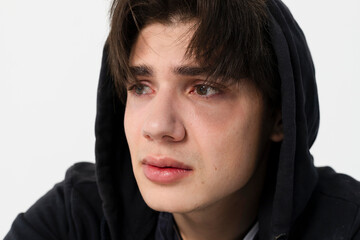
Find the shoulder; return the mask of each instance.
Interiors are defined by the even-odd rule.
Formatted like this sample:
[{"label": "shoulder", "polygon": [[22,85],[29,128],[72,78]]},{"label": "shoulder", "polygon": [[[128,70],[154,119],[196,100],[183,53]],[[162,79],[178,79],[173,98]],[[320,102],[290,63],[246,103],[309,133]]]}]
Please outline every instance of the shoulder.
[{"label": "shoulder", "polygon": [[80,163],[76,163],[69,168],[66,172],[65,176],[65,180],[74,184],[85,183],[92,183],[96,182],[95,171],[95,166],[93,163],[87,162],[78,162]]},{"label": "shoulder", "polygon": [[319,176],[318,184],[314,191],[307,207],[301,217],[297,225],[303,237],[299,239],[360,239],[359,231],[360,227],[360,182],[347,175],[337,173],[329,167],[323,167],[317,169]]},{"label": "shoulder", "polygon": [[84,239],[99,239],[100,235],[100,225],[102,217],[102,206],[100,197],[98,193],[95,174],[95,166],[91,163],[77,163],[67,170],[64,180],[56,185],[24,213],[19,214],[15,220],[10,231],[5,239],[75,239],[80,236]]},{"label": "shoulder", "polygon": [[317,191],[323,195],[330,197],[328,198],[333,198],[341,200],[358,207],[360,206],[360,182],[349,176],[344,174],[337,173],[329,167],[323,167],[319,168],[318,167],[319,179]]},{"label": "shoulder", "polygon": [[98,204],[100,200],[98,190],[95,171],[95,164],[86,162],[81,162],[75,164],[68,169],[65,175],[65,179],[63,183],[64,191],[68,192],[68,194],[73,194],[82,195],[88,200],[95,200]]},{"label": "shoulder", "polygon": [[84,207],[84,204],[93,210],[95,215],[101,216],[102,214],[101,201],[98,190],[95,171],[95,166],[93,163],[85,162],[79,162],[70,167],[66,172],[65,179],[63,184],[64,192],[68,195],[69,199],[66,200],[72,205],[73,211],[78,208]]}]

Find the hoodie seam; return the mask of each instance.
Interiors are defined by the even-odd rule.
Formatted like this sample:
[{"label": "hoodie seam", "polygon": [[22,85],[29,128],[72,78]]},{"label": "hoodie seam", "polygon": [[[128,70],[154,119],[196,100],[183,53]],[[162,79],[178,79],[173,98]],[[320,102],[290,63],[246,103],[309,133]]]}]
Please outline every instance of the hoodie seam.
[{"label": "hoodie seam", "polygon": [[318,191],[318,192],[323,195],[327,197],[336,199],[341,200],[343,201],[354,205],[358,208],[360,207],[360,203],[353,200],[348,199],[340,196],[329,194],[321,190]]}]

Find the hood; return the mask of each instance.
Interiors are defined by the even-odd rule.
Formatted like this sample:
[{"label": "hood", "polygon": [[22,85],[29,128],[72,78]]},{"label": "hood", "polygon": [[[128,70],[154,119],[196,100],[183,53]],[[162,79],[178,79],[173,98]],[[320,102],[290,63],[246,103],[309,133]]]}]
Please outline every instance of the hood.
[{"label": "hood", "polygon": [[[269,0],[267,4],[271,19],[270,34],[273,47],[277,58],[279,74],[281,79],[282,105],[282,117],[284,133],[284,138],[280,146],[280,154],[269,171],[261,203],[259,215],[259,239],[276,239],[289,234],[292,225],[304,209],[317,182],[317,173],[313,163],[313,159],[309,151],[316,137],[319,124],[319,112],[317,90],[315,79],[315,72],[311,56],[304,36],[300,28],[285,5],[280,0]],[[99,190],[103,203],[104,213],[112,239],[151,239],[154,233],[158,213],[147,207],[139,192],[132,170],[130,155],[124,131],[123,120],[125,107],[117,97],[107,61],[108,51],[106,45],[103,54],[100,78],[98,87],[97,112],[95,129],[96,139],[96,171]]]},{"label": "hood", "polygon": [[313,158],[309,151],[317,136],[319,125],[319,106],[314,65],[304,34],[287,7],[280,0],[270,0],[267,5],[271,19],[270,34],[271,39],[278,63],[278,69],[281,80],[281,92],[282,102],[281,106],[284,137],[280,147],[280,154],[275,165],[277,169],[269,169],[269,174],[259,218],[260,222],[260,239],[276,239],[289,234],[291,227],[302,212],[306,206],[318,180],[318,175],[313,162]]}]

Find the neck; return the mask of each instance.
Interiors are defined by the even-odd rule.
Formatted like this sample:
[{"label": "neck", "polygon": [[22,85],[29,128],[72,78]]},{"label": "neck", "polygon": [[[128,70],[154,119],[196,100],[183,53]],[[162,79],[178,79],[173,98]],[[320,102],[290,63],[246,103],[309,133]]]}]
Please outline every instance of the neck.
[{"label": "neck", "polygon": [[262,161],[252,177],[247,184],[243,188],[206,208],[187,213],[172,213],[181,235],[184,240],[205,240],[221,239],[228,240],[243,239],[247,233],[256,221],[259,205],[259,201],[264,179],[266,166],[266,161]]}]

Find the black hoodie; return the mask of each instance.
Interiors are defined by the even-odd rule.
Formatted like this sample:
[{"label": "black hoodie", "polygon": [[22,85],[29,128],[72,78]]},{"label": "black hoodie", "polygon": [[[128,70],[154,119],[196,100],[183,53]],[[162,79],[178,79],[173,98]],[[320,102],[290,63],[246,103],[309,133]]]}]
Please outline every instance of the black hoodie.
[{"label": "black hoodie", "polygon": [[[261,240],[280,239],[335,239],[360,239],[360,184],[348,176],[335,173],[331,168],[315,168],[309,150],[315,140],[319,124],[319,109],[314,67],[304,35],[286,6],[280,0],[269,0],[267,4],[271,19],[270,34],[273,47],[277,58],[279,74],[281,79],[282,107],[284,138],[280,146],[280,157],[269,167],[258,216],[259,230],[257,238]],[[110,76],[107,61],[107,48],[105,47],[103,57],[98,92],[96,126],[96,165],[85,163],[76,164],[68,170],[64,181],[58,184],[27,211],[16,218],[5,240],[44,239],[100,239],[105,240],[114,239],[154,239],[159,213],[149,208],[142,199],[133,174],[129,152],[123,128],[124,106],[116,96],[113,82]]]}]

